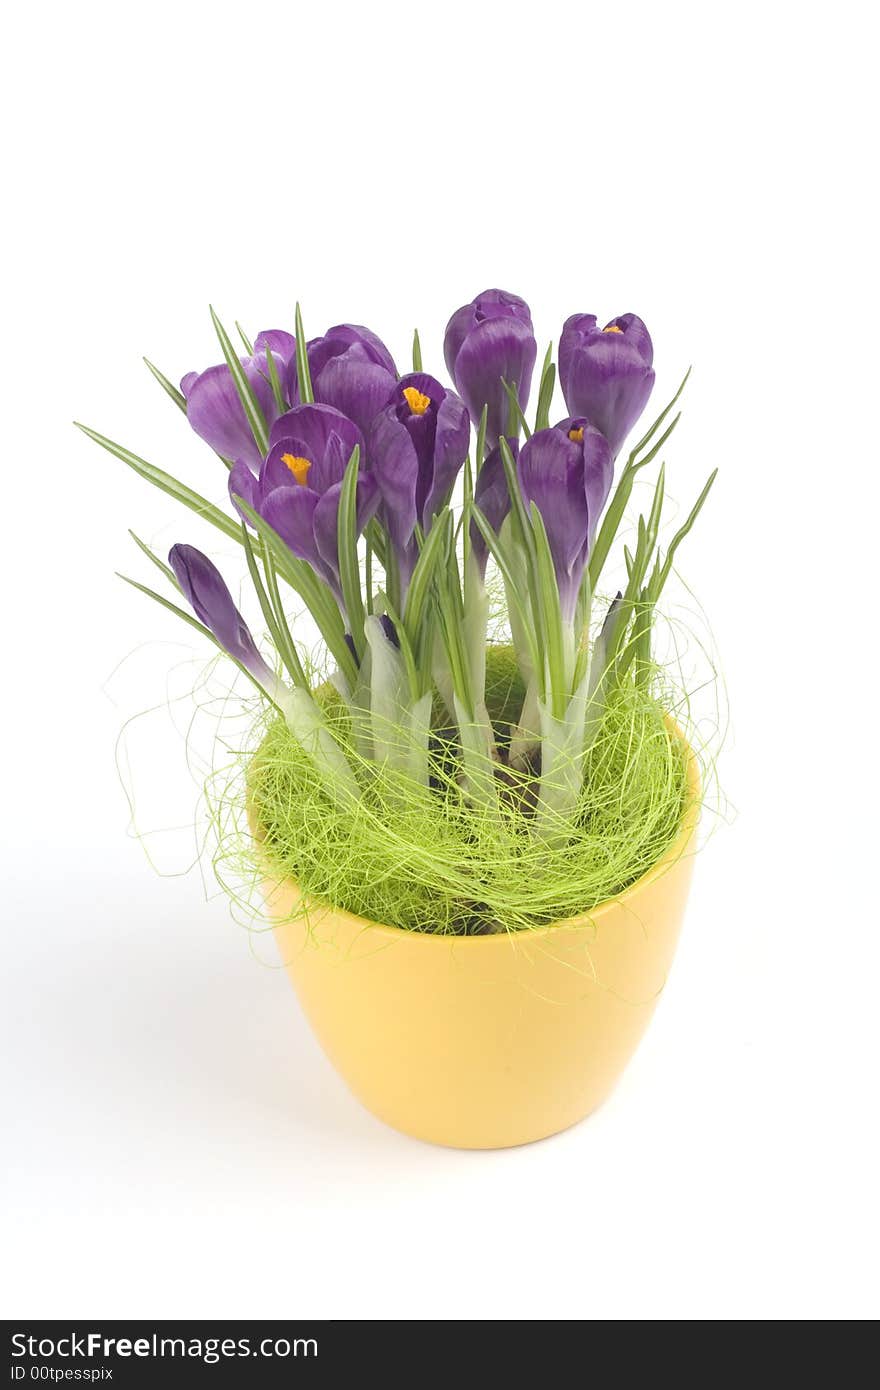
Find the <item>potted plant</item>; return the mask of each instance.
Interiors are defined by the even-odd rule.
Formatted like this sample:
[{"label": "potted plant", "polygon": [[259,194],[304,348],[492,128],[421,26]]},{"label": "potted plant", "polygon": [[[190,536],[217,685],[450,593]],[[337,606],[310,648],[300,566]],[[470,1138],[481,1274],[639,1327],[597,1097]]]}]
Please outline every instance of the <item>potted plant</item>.
[{"label": "potted plant", "polygon": [[[152,365],[155,377],[227,469],[228,505],[222,508],[102,435],[85,433],[239,544],[268,642],[257,642],[213,561],[189,544],[173,545],[167,564],[138,542],[163,575],[165,593],[129,579],[220,648],[259,692],[254,742],[239,792],[252,832],[250,853],[291,979],[319,1039],[356,1096],[389,1124],[429,1141],[464,1147],[500,1147],[551,1135],[589,1114],[611,1088],[639,1041],[670,967],[687,895],[700,794],[697,758],[663,701],[652,646],[655,613],[677,550],[707,498],[714,473],[665,549],[658,544],[665,493],[663,462],[631,545],[624,547],[625,580],[610,593],[604,573],[636,480],[659,456],[679,420],[675,407],[685,383],[617,465],[653,388],[652,343],[643,321],[629,313],[600,326],[592,314],[568,318],[558,343],[558,374],[567,414],[551,425],[557,368],[549,348],[538,376],[536,414],[526,417],[537,351],[529,307],[514,294],[488,290],[451,316],[443,344],[450,386],[424,370],[416,333],[411,371],[401,376],[384,342],[367,329],[345,324],[307,342],[297,307],[294,332],[266,330],[239,353],[212,310],[224,362],[184,377],[179,390]],[[289,622],[292,600],[305,605],[321,635],[326,662],[313,665]]]}]

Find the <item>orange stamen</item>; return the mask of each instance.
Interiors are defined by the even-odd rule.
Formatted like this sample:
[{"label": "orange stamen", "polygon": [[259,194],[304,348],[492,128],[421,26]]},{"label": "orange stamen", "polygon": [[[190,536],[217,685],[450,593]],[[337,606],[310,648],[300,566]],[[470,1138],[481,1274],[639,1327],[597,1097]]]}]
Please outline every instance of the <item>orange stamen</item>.
[{"label": "orange stamen", "polygon": [[403,388],[403,394],[409,406],[412,413],[416,415],[423,415],[427,410],[431,403],[431,398],[414,387]]},{"label": "orange stamen", "polygon": [[289,469],[292,473],[297,484],[302,486],[306,485],[308,473],[312,465],[310,460],[306,458],[286,453],[281,456],[282,461]]}]

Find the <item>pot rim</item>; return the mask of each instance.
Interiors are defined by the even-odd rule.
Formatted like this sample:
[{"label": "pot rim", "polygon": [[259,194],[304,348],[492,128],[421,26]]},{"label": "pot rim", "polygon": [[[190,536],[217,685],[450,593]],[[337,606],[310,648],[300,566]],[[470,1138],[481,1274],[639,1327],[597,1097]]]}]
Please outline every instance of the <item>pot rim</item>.
[{"label": "pot rim", "polygon": [[[701,807],[701,776],[696,754],[676,720],[671,715],[665,714],[667,726],[685,750],[685,804],[677,834],[667,850],[648,870],[619,894],[604,900],[590,911],[533,928],[468,936],[415,931],[379,922],[353,913],[341,907],[314,900],[304,915],[331,913],[349,925],[380,932],[390,937],[434,943],[448,947],[451,942],[458,949],[480,949],[482,944],[513,938],[540,939],[561,929],[595,928],[620,905],[626,906],[684,857],[695,834]],[[282,878],[271,874],[271,858],[265,854],[267,877],[279,886],[288,885],[299,892],[297,881],[289,876]],[[248,806],[248,818],[255,841],[260,845],[262,838],[251,806]],[[273,925],[284,926],[283,920]]]}]

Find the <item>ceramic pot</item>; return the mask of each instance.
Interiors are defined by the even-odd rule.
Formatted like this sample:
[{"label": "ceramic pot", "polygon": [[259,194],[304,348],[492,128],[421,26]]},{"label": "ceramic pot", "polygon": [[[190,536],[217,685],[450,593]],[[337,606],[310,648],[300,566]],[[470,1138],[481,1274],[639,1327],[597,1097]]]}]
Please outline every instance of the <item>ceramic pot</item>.
[{"label": "ceramic pot", "polygon": [[485,936],[445,937],[404,931],[330,907],[309,909],[308,919],[291,919],[300,899],[296,883],[267,878],[264,888],[282,957],[301,1004],[323,1048],[356,1097],[376,1116],[400,1131],[435,1144],[474,1149],[514,1146],[552,1135],[580,1121],[606,1099],[644,1034],[667,977],[680,931],[690,883],[699,796],[699,769],[688,751],[688,806],[675,841],[661,861],[623,893],[583,916],[535,930]]}]

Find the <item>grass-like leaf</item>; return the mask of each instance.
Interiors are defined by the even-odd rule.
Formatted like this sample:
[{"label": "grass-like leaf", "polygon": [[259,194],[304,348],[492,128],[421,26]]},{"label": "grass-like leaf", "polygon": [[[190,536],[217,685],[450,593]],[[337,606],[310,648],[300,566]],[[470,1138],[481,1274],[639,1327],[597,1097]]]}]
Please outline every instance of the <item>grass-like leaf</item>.
[{"label": "grass-like leaf", "polygon": [[538,588],[543,617],[543,625],[547,643],[547,661],[549,670],[552,708],[555,718],[563,718],[569,693],[567,687],[560,601],[555,569],[543,518],[536,504],[532,501],[530,510],[535,543]]},{"label": "grass-like leaf", "polygon": [[540,672],[543,666],[533,622],[516,577],[506,546],[493,530],[482,512],[476,503],[472,503],[470,509],[471,517],[484,538],[486,544],[496,563],[504,581],[508,603],[515,608],[528,646],[532,669],[536,672]]},{"label": "grass-like leaf", "polygon": [[419,333],[417,327],[413,333],[412,356],[413,372],[422,372],[423,368],[422,361],[422,356]]},{"label": "grass-like leaf", "polygon": [[158,557],[149,545],[139,538],[133,530],[129,529],[129,534],[139,548],[162,573],[172,586],[179,591],[179,585],[176,577],[172,569]]},{"label": "grass-like leaf", "polygon": [[477,441],[475,458],[476,460],[476,476],[478,476],[483,466],[486,454],[486,443],[488,408],[487,405],[484,405],[480,418],[477,431]]},{"label": "grass-like leaf", "polygon": [[179,501],[233,539],[240,540],[239,525],[219,508],[199,494],[169,474],[149,463],[125,448],[81,423],[75,422],[77,428],[131,468],[140,476]]},{"label": "grass-like leaf", "polygon": [[656,602],[671,571],[674,556],[681,542],[692,528],[709,494],[718,472],[717,467],[709,477],[686,520],[675,534],[670,542],[663,564],[656,575],[656,581],[652,578],[649,595],[652,602]]},{"label": "grass-like leaf", "polygon": [[314,396],[309,367],[307,349],[300,306],[297,302],[295,310],[296,358],[296,364],[300,403],[314,403]]},{"label": "grass-like leaf", "polygon": [[530,438],[532,432],[519,401],[515,387],[502,378],[502,385],[507,395],[509,404],[507,431],[507,435],[518,435],[521,427],[525,435],[526,439]]},{"label": "grass-like leaf", "polygon": [[281,415],[288,410],[288,404],[285,398],[277,368],[272,350],[267,343],[266,353],[269,381],[277,409]]},{"label": "grass-like leaf", "polygon": [[241,404],[256,444],[261,454],[265,455],[268,450],[268,429],[262,409],[228,335],[214,309],[210,307],[212,321]]},{"label": "grass-like leaf", "polygon": [[143,361],[151,373],[166,393],[185,415],[187,408],[185,398],[180,390],[148,359],[144,356]]},{"label": "grass-like leaf", "polygon": [[363,657],[365,645],[364,626],[364,610],[357,547],[357,490],[359,471],[360,451],[359,446],[355,446],[345,472],[340,497],[337,524],[337,539],[341,587],[352,638],[359,660]]},{"label": "grass-like leaf", "polygon": [[404,616],[406,629],[411,641],[415,642],[424,619],[427,602],[436,576],[438,565],[445,556],[447,533],[452,514],[448,510],[436,518],[422,546],[414,568],[407,593]]},{"label": "grass-like leaf", "polygon": [[239,506],[271,553],[279,574],[302,598],[314,619],[330,652],[352,687],[357,679],[357,665],[345,640],[345,627],[334,597],[306,562],[293,555],[282,539],[267,522],[242,499],[238,499]]},{"label": "grass-like leaf", "polygon": [[556,379],[556,368],[551,359],[553,345],[552,341],[548,346],[542,369],[536,414],[535,431],[549,427],[549,415]]}]

